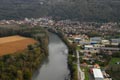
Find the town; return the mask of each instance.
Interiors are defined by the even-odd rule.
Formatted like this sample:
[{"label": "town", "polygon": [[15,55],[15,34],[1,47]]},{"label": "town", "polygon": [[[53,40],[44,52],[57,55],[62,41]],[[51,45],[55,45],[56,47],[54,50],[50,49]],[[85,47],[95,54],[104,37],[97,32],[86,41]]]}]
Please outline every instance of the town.
[{"label": "town", "polygon": [[53,18],[47,17],[43,18],[38,18],[36,19],[32,18],[30,19],[26,18],[23,20],[18,20],[20,21],[14,20],[1,20],[0,23],[0,27],[12,26],[19,25],[30,25],[30,27],[35,27],[40,26],[44,28],[49,28],[55,31],[56,32],[61,32],[70,44],[75,44],[76,46],[76,52],[72,54],[73,55],[71,56],[76,58],[76,61],[73,63],[77,64],[77,79],[80,80],[116,80],[120,79],[120,39],[120,23],[114,22],[101,23],[93,22],[83,22],[67,20],[55,21],[51,19]]}]

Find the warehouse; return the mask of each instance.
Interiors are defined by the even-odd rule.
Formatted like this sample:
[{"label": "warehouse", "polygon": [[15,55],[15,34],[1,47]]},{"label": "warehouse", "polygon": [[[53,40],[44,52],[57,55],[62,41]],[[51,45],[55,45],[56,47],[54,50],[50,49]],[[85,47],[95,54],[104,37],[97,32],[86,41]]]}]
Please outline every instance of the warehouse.
[{"label": "warehouse", "polygon": [[103,74],[102,73],[100,69],[94,68],[93,69],[93,75],[95,80],[104,80]]}]

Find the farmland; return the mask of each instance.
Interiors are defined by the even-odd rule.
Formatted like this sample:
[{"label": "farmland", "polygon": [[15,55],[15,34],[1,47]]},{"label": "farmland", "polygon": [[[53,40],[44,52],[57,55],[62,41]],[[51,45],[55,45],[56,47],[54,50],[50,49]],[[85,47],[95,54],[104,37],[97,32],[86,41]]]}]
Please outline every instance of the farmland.
[{"label": "farmland", "polygon": [[14,36],[4,37],[0,38],[0,56],[2,56],[8,54],[14,53],[17,52],[22,51],[27,48],[27,46],[38,42],[33,39],[20,36],[16,35]]},{"label": "farmland", "polygon": [[32,27],[25,25],[24,26],[22,25],[15,26],[9,25],[0,26],[0,80],[31,80],[33,72],[37,70],[39,66],[42,62],[45,57],[47,56],[48,52],[47,48],[48,44],[48,40],[47,31],[38,26],[39,27]]}]

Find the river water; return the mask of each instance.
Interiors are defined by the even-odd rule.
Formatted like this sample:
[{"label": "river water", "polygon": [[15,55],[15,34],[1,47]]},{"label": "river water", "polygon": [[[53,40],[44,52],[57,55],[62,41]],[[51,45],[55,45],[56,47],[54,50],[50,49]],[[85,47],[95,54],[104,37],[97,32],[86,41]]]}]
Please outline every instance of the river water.
[{"label": "river water", "polygon": [[49,47],[48,45],[49,50],[49,54],[48,58],[44,61],[40,68],[33,74],[32,80],[67,80],[67,79],[69,75],[69,70],[67,64],[68,49],[67,47],[61,39],[56,35],[52,33],[50,33],[49,36]]}]

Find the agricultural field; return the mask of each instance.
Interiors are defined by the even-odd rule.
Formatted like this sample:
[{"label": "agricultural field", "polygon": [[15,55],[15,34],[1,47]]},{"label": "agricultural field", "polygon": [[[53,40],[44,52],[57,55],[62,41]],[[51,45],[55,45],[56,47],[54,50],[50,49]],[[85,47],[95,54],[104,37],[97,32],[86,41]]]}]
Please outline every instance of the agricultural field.
[{"label": "agricultural field", "polygon": [[28,46],[29,45],[37,43],[38,42],[33,39],[29,38],[16,35],[14,36],[4,37],[0,38],[0,56],[7,55],[5,54],[10,54],[21,51],[25,50]]}]

